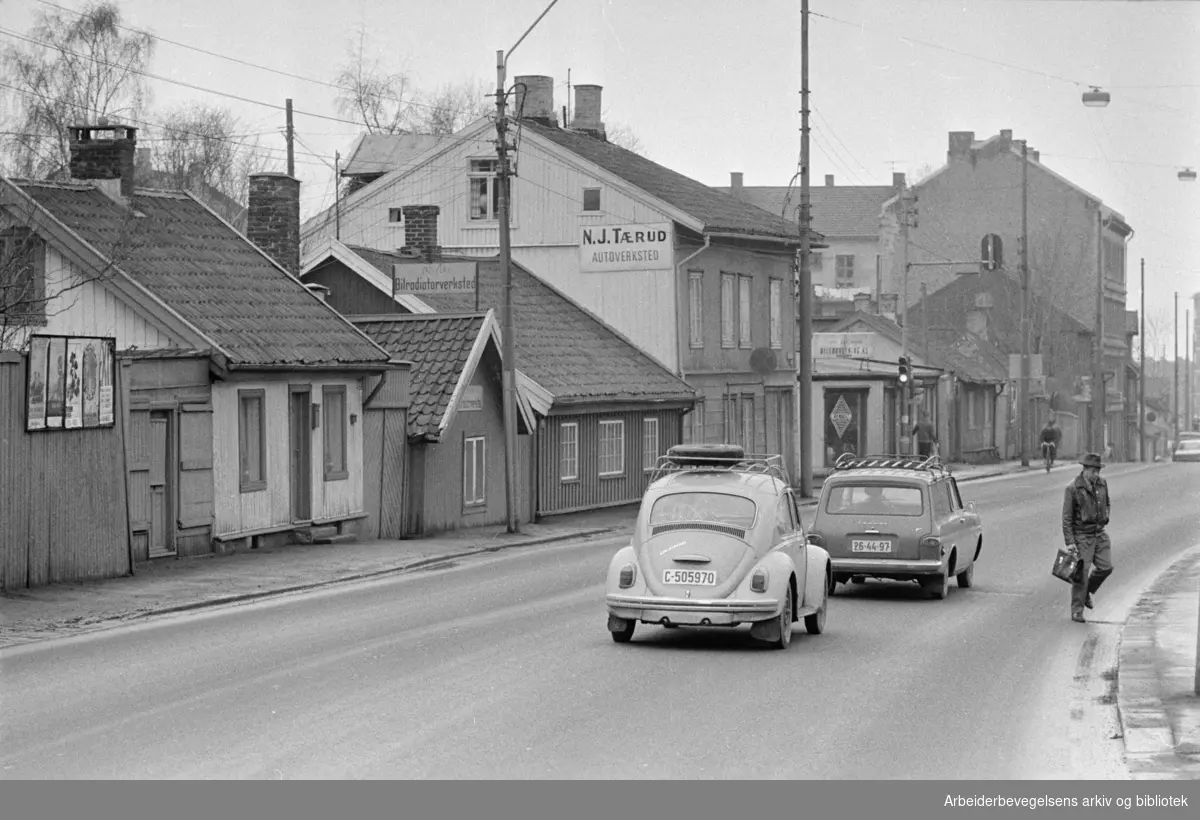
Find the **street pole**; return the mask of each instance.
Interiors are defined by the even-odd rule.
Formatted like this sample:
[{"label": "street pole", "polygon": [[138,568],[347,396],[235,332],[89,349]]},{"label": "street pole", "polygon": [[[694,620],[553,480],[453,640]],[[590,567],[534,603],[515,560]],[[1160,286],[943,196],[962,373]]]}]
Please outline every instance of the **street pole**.
[{"label": "street pole", "polygon": [[[902,339],[902,348],[901,357],[907,360],[909,356],[907,315],[907,296],[909,264],[908,259],[908,193],[906,187],[901,190],[899,204],[900,256],[902,278],[900,304]],[[910,367],[909,379],[901,385],[901,420],[900,455],[912,454],[910,412],[912,371]]]},{"label": "street pole", "polygon": [[1028,194],[1027,177],[1027,142],[1022,139],[1021,148],[1022,174],[1020,259],[1021,303],[1021,357],[1019,391],[1019,417],[1020,459],[1022,466],[1028,467],[1030,463],[1029,446],[1029,426],[1030,404],[1029,390],[1030,362],[1029,276],[1027,246],[1028,241],[1027,228],[1027,198]]},{"label": "street pole", "polygon": [[801,165],[801,184],[800,225],[801,237],[798,304],[800,317],[797,362],[799,373],[796,417],[799,425],[795,447],[800,475],[800,494],[802,498],[812,497],[813,469],[812,448],[812,281],[810,263],[811,244],[810,233],[811,216],[810,209],[808,70],[808,0],[802,0],[801,10],[802,18],[801,47],[802,52]]},{"label": "street pole", "polygon": [[1140,341],[1139,345],[1140,353],[1139,408],[1139,429],[1141,462],[1147,462],[1145,428],[1144,430],[1146,412],[1145,403],[1145,382],[1146,378],[1145,365],[1145,349],[1146,345],[1145,326],[1145,266],[1144,257],[1140,261],[1141,273],[1140,296]]},{"label": "street pole", "polygon": [[340,152],[335,152],[335,168],[334,172],[335,198],[335,238],[340,241],[340,183],[339,178],[340,158]]},{"label": "street pole", "polygon": [[1172,405],[1173,433],[1171,452],[1178,446],[1179,420],[1179,381],[1178,354],[1179,350],[1178,295],[1177,290],[1174,295],[1174,302],[1173,359],[1174,372],[1173,379]]},{"label": "street pole", "polygon": [[507,129],[505,105],[506,63],[504,52],[500,49],[497,53],[496,123],[498,164],[497,183],[499,187],[498,193],[500,262],[503,284],[503,325],[502,329],[503,383],[503,423],[505,435],[505,457],[507,530],[510,534],[519,532],[519,523],[516,511],[516,436],[514,320],[512,306],[512,283],[509,203],[509,187]]},{"label": "street pole", "polygon": [[287,174],[290,176],[295,176],[294,161],[294,134],[293,119],[292,98],[286,99],[286,139],[287,161]]},{"label": "street pole", "polygon": [[1194,330],[1194,326],[1191,321],[1191,310],[1185,310],[1184,337],[1185,368],[1184,383],[1185,396],[1184,431],[1191,431],[1192,407],[1192,364],[1191,355],[1192,337]]},{"label": "street pole", "polygon": [[1103,455],[1105,434],[1105,397],[1103,344],[1104,328],[1104,264],[1103,241],[1104,220],[1101,205],[1097,202],[1097,216],[1098,232],[1097,243],[1098,261],[1095,324],[1096,322],[1093,376],[1091,450]]}]

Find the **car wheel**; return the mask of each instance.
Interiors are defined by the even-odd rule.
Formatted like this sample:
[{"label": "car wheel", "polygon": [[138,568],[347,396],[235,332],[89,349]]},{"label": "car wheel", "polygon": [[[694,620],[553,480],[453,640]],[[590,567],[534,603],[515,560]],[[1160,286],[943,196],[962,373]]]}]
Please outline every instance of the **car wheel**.
[{"label": "car wheel", "polygon": [[818,635],[823,633],[825,626],[827,614],[828,598],[826,598],[815,613],[805,616],[805,628],[808,633],[814,635]]},{"label": "car wheel", "polygon": [[630,641],[634,633],[637,621],[633,620],[626,620],[620,629],[611,631],[611,635],[613,640],[618,643],[626,643]]},{"label": "car wheel", "polygon": [[935,599],[941,600],[947,597],[949,589],[949,576],[945,573],[941,573],[935,576],[921,578],[921,586],[926,591]]},{"label": "car wheel", "polygon": [[965,589],[971,588],[973,581],[974,562],[967,569],[957,574],[956,579],[959,587]]},{"label": "car wheel", "polygon": [[772,644],[774,649],[786,649],[790,645],[792,632],[793,601],[791,587],[789,583],[786,591],[784,603],[779,618],[779,636]]}]

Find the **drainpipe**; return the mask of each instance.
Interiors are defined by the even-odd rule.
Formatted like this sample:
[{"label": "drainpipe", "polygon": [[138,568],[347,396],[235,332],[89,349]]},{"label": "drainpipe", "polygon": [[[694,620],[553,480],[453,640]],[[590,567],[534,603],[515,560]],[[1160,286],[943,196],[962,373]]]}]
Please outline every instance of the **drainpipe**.
[{"label": "drainpipe", "polygon": [[683,266],[710,247],[711,235],[705,235],[703,245],[698,249],[675,264],[676,283],[676,302],[677,316],[681,320],[676,322],[677,330],[677,376],[684,379],[683,352],[686,342],[683,330],[685,324],[681,319],[683,314],[682,310],[683,304],[682,298],[686,293],[686,282],[680,287],[680,273]]}]

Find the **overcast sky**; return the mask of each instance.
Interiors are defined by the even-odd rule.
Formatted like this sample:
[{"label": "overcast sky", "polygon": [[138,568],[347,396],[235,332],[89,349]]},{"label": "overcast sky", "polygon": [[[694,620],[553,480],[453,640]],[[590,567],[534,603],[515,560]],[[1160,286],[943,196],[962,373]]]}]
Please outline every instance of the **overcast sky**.
[{"label": "overcast sky", "polygon": [[[1146,261],[1148,314],[1171,321],[1174,291],[1180,292],[1180,318],[1200,285],[1200,182],[1180,183],[1176,173],[1187,165],[1200,171],[1200,2],[995,0],[810,0],[811,181],[816,186],[832,173],[838,184],[889,184],[893,169],[910,174],[945,163],[948,131],[964,130],[984,139],[1006,128],[1041,152],[1042,162],[1122,213],[1137,232],[1129,247],[1129,308],[1137,309],[1140,258]],[[557,109],[567,102],[565,81],[602,85],[606,122],[626,125],[639,138],[647,157],[712,186],[728,185],[730,171],[741,171],[746,185],[786,185],[799,168],[801,4],[796,0],[559,0],[510,58],[509,76],[539,74],[555,77]],[[495,53],[510,49],[551,0],[204,0],[119,0],[126,23],[189,47],[159,41],[152,72],[249,101],[151,80],[155,107],[194,99],[229,106],[247,133],[257,133],[282,156],[283,101],[290,96],[296,109],[297,163],[305,217],[333,202],[333,152],[348,150],[358,130],[339,119],[330,82],[363,29],[372,53],[387,70],[406,72],[419,91],[473,79],[496,85]],[[4,27],[25,32],[43,0],[0,0]],[[1099,110],[1082,106],[1080,94],[1093,84],[1112,92],[1112,104]],[[196,48],[239,59],[262,69],[201,53]],[[81,9],[81,0],[54,0],[62,8]]]}]

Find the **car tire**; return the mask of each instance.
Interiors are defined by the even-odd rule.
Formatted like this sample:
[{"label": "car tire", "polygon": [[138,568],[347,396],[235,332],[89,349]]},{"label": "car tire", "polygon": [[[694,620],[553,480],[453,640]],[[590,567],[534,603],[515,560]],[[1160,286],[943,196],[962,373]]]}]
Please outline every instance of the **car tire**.
[{"label": "car tire", "polygon": [[784,605],[779,616],[779,636],[772,643],[772,648],[781,650],[789,647],[792,635],[792,620],[794,608],[791,587],[789,583],[786,591]]},{"label": "car tire", "polygon": [[971,588],[973,584],[974,563],[972,563],[964,570],[956,575],[956,580],[959,587],[965,589]]},{"label": "car tire", "polygon": [[819,635],[824,632],[827,615],[828,598],[826,597],[819,608],[815,613],[805,616],[804,622],[807,633],[813,635]]},{"label": "car tire", "polygon": [[949,589],[949,576],[945,573],[941,573],[936,576],[922,577],[920,581],[921,587],[935,599],[942,600],[947,597]]},{"label": "car tire", "polygon": [[636,626],[637,622],[631,619],[626,621],[620,630],[612,630],[610,633],[614,642],[621,643],[627,643],[632,639]]}]

